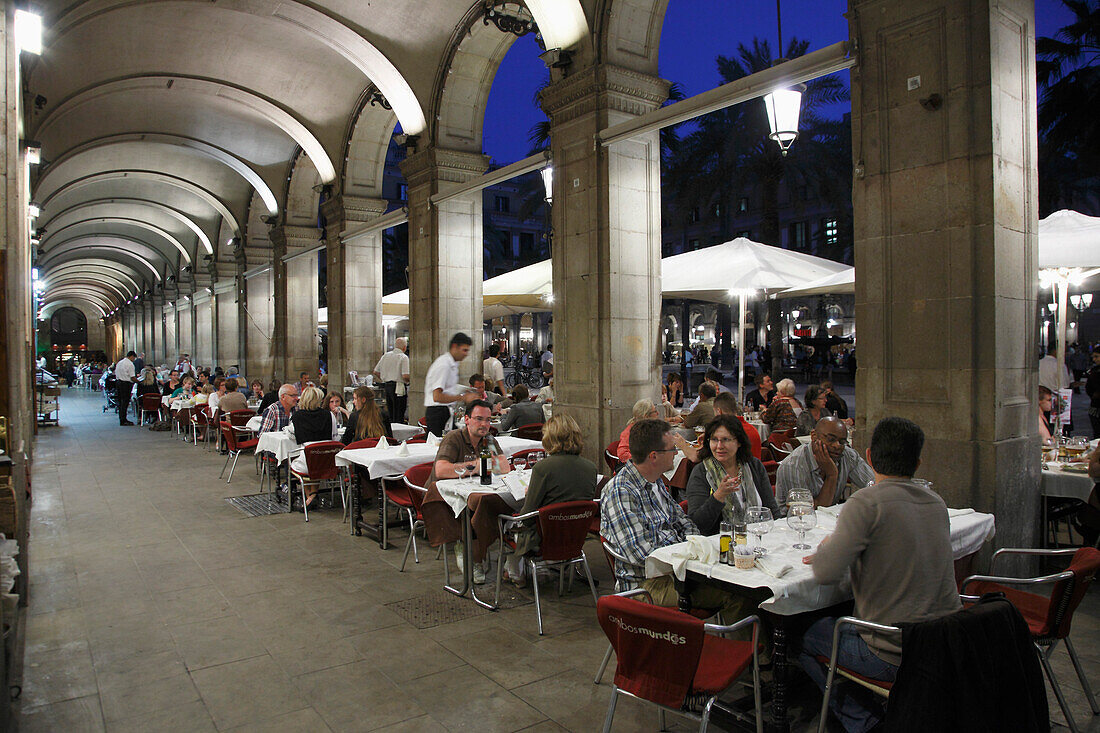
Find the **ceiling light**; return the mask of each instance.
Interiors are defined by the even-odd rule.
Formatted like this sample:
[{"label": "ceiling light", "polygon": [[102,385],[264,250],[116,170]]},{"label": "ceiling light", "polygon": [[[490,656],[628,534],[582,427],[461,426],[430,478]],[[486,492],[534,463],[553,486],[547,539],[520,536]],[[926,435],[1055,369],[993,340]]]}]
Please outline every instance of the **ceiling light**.
[{"label": "ceiling light", "polygon": [[798,136],[798,128],[803,84],[795,88],[778,89],[771,92],[764,97],[770,130],[769,138],[775,140],[779,145],[782,154],[786,155],[790,147]]},{"label": "ceiling light", "polygon": [[42,51],[42,19],[40,15],[24,10],[16,9],[14,15],[14,30],[16,43],[18,50],[39,55]]},{"label": "ceiling light", "polygon": [[41,209],[37,203],[32,202],[28,204],[27,210],[29,218],[33,219],[37,218],[41,214]]},{"label": "ceiling light", "polygon": [[41,148],[39,144],[34,142],[27,142],[25,147],[26,155],[26,163],[33,165],[37,165],[41,163]]}]

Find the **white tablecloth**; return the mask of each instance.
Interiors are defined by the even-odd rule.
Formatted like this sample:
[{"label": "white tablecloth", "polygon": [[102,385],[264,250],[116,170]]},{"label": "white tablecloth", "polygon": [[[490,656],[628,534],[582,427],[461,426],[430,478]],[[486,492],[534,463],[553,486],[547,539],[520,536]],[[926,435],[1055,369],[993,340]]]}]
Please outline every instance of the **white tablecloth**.
[{"label": "white tablecloth", "polygon": [[404,441],[419,435],[423,432],[422,428],[400,423],[390,423],[392,433],[395,439],[399,441]]},{"label": "white tablecloth", "polygon": [[[849,579],[836,586],[821,585],[814,580],[811,566],[802,563],[802,557],[812,554],[814,550],[796,550],[791,547],[797,540],[797,533],[787,527],[785,520],[776,520],[772,531],[763,537],[763,546],[767,548],[769,562],[781,565],[789,565],[792,569],[781,578],[775,578],[759,569],[743,570],[720,564],[713,565],[691,560],[684,562],[676,556],[688,546],[686,542],[659,549],[646,559],[646,577],[655,577],[672,573],[682,580],[687,570],[732,584],[752,588],[769,587],[773,593],[772,597],[761,603],[760,607],[781,615],[790,615],[823,608],[850,599],[852,595]],[[994,515],[964,510],[948,510],[955,515],[950,520],[952,550],[955,561],[979,550],[984,542],[994,535]],[[841,506],[817,511],[818,527],[806,534],[807,545],[815,546],[835,529],[836,521],[832,513]],[[718,536],[707,538],[717,548]]]},{"label": "white tablecloth", "polygon": [[1052,463],[1049,468],[1042,470],[1041,475],[1040,487],[1042,495],[1048,497],[1075,498],[1086,503],[1095,483],[1086,473],[1078,473],[1063,471],[1062,464]]},{"label": "white tablecloth", "polygon": [[746,421],[758,431],[761,442],[765,441],[770,433],[770,426],[758,420],[756,421]]},{"label": "white tablecloth", "polygon": [[256,415],[248,420],[245,427],[249,430],[254,432],[258,432],[260,428],[262,420],[262,415]]},{"label": "white tablecloth", "polygon": [[530,470],[511,472],[505,476],[494,475],[489,486],[481,485],[479,476],[464,480],[454,479],[439,480],[435,484],[441,496],[452,509],[456,518],[460,517],[467,504],[469,495],[475,493],[497,493],[514,509],[519,509],[524,501],[530,477]]},{"label": "white tablecloth", "polygon": [[[434,460],[439,447],[427,444],[406,444],[407,456],[397,456],[398,447],[392,446],[385,449],[372,448],[341,451],[336,458],[337,465],[345,466],[353,464],[365,467],[371,478],[401,474],[416,465]],[[508,456],[520,450],[531,448],[541,448],[541,442],[507,436],[498,436],[496,440],[502,451]]]},{"label": "white tablecloth", "polygon": [[282,461],[301,453],[301,446],[297,444],[294,438],[284,431],[269,431],[259,435],[259,441],[254,452],[259,453],[265,451],[272,453],[278,461]]}]

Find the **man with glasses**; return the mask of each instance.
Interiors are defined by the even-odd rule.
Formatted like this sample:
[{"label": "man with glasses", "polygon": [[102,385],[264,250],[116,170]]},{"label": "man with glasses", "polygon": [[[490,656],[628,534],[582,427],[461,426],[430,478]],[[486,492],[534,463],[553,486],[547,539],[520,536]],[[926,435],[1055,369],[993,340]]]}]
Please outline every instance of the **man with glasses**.
[{"label": "man with glasses", "polygon": [[874,473],[866,462],[848,443],[848,430],[846,425],[836,417],[827,417],[819,420],[812,432],[810,443],[801,445],[779,464],[776,479],[776,499],[782,509],[789,491],[793,489],[808,489],[814,494],[815,507],[832,506],[847,495],[847,486],[849,482],[857,488],[863,488],[874,480]]},{"label": "man with glasses", "polygon": [[[488,445],[498,472],[504,473],[509,470],[508,462],[496,441],[490,434],[491,407],[486,401],[478,399],[468,403],[465,428],[452,431],[445,436],[438,447],[432,471],[425,485],[426,493],[421,507],[429,543],[434,547],[453,542],[460,572],[463,564],[462,525],[435,485],[438,480],[460,478],[455,466],[464,466],[466,475],[480,475],[480,451],[484,445]],[[495,494],[475,494],[468,496],[468,507],[471,513],[471,524],[476,536],[473,548],[473,581],[478,584],[484,583],[486,578],[482,564],[489,546],[496,538],[496,522],[499,514],[511,513],[511,509]]]},{"label": "man with glasses", "polygon": [[[669,493],[661,478],[664,473],[672,469],[676,452],[669,424],[661,419],[645,419],[635,422],[629,434],[630,459],[605,489],[601,503],[601,534],[612,550],[626,558],[627,562],[615,560],[614,567],[617,593],[641,586],[650,592],[654,604],[667,607],[677,607],[678,595],[671,575],[645,579],[645,558],[659,548],[685,541],[688,535],[699,534],[699,530]],[[691,602],[694,607],[740,609],[742,600],[714,587],[701,586],[691,591]]]}]

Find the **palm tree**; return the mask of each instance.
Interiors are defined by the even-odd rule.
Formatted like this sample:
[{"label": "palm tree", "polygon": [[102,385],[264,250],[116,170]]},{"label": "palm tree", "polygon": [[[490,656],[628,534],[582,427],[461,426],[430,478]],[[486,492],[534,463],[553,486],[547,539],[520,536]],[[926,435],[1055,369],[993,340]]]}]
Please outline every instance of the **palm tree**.
[{"label": "palm tree", "polygon": [[[669,197],[682,211],[713,202],[719,203],[720,237],[728,240],[730,233],[730,202],[753,187],[760,192],[762,205],[761,242],[776,245],[780,244],[779,195],[781,181],[787,178],[789,184],[810,186],[833,203],[838,212],[850,209],[850,123],[822,118],[820,111],[823,106],[849,99],[847,87],[835,74],[808,82],[802,100],[799,137],[785,157],[770,138],[763,99],[756,99],[706,115],[696,121],[696,129],[684,136],[676,153],[665,162]],[[767,40],[754,39],[750,47],[740,43],[734,56],[719,56],[716,61],[722,83],[729,83],[774,66],[774,60]],[[778,307],[770,307],[769,316],[773,370],[778,372],[782,364],[782,332]],[[784,57],[795,58],[805,54],[810,42],[791,38]]]},{"label": "palm tree", "polygon": [[1042,37],[1036,40],[1040,150],[1040,214],[1044,215],[1072,200],[1082,181],[1095,175],[1100,158],[1100,124],[1096,112],[1100,107],[1100,4],[1094,0],[1061,0],[1073,14],[1074,21],[1059,30],[1054,38]]}]

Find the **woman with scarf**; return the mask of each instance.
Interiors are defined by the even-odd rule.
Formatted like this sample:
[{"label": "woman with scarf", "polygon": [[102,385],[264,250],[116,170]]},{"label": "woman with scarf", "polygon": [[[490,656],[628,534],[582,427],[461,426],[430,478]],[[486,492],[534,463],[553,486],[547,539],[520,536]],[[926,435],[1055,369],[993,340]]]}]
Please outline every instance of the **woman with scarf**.
[{"label": "woman with scarf", "polygon": [[722,521],[733,523],[744,523],[745,510],[752,506],[763,506],[770,509],[774,517],[779,517],[778,507],[763,463],[752,455],[750,443],[741,423],[735,416],[722,414],[716,417],[707,425],[703,444],[699,453],[700,463],[692,470],[686,488],[689,515],[704,536],[717,534]]}]

